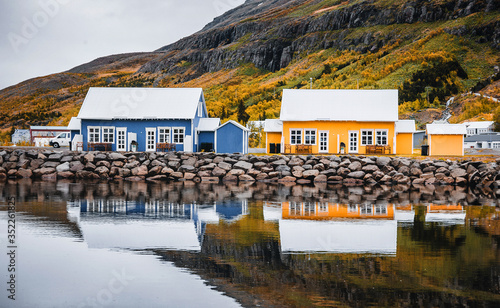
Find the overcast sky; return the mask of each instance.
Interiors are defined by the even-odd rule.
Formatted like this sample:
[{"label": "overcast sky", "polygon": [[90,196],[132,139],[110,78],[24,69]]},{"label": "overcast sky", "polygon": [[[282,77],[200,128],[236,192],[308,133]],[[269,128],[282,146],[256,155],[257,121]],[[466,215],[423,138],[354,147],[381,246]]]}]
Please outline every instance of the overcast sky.
[{"label": "overcast sky", "polygon": [[230,9],[242,4],[245,0],[0,0],[0,55],[0,89],[16,84],[27,79],[64,71],[102,56],[129,52],[152,51],[198,31],[215,17]]}]

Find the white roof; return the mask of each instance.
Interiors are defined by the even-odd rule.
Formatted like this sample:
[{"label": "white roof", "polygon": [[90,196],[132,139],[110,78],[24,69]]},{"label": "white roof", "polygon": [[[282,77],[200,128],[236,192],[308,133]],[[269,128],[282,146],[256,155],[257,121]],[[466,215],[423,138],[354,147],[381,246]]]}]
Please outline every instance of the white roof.
[{"label": "white roof", "polygon": [[200,251],[201,247],[196,232],[195,225],[192,220],[147,220],[133,221],[127,220],[91,221],[87,221],[85,218],[80,221],[80,227],[82,231],[84,239],[90,248],[112,248],[133,249],[156,248],[181,250]]},{"label": "white roof", "polygon": [[427,124],[426,126],[426,130],[428,135],[464,135],[467,133],[465,124]]},{"label": "white roof", "polygon": [[282,132],[283,130],[283,122],[279,119],[266,119],[264,125],[264,132]]},{"label": "white roof", "polygon": [[30,130],[46,130],[51,131],[55,130],[60,131],[67,131],[68,129],[68,127],[64,126],[30,126]]},{"label": "white roof", "polygon": [[[90,88],[86,96],[78,115],[78,119],[96,119],[100,120],[119,119],[192,119],[195,117],[199,102],[204,100],[202,88],[130,88],[118,87],[116,88]],[[203,103],[203,107],[206,114],[206,107]]]},{"label": "white roof", "polygon": [[247,131],[251,131],[249,129],[243,126],[237,122],[232,120],[230,120],[228,121],[216,128],[217,130],[230,123],[231,123],[243,130]]},{"label": "white roof", "polygon": [[482,128],[484,129],[488,128],[494,124],[494,121],[475,121],[471,122],[466,122],[462,124],[465,124],[467,128],[482,129]]},{"label": "white roof", "polygon": [[341,221],[321,221],[291,220],[281,219],[279,223],[280,239],[282,252],[324,252],[349,253],[396,254],[397,246],[397,221],[393,220],[363,220]]},{"label": "white roof", "polygon": [[284,121],[314,121],[318,120],[333,121],[375,121],[394,122],[398,120],[398,90],[296,90],[284,89],[281,110],[280,119]]},{"label": "white roof", "polygon": [[198,127],[198,131],[215,131],[220,124],[220,118],[201,118]]},{"label": "white roof", "polygon": [[71,130],[80,130],[81,128],[81,120],[75,117],[72,117],[68,125],[68,129]]},{"label": "white roof", "polygon": [[398,120],[395,124],[395,129],[396,133],[415,133],[416,131],[415,121],[413,120]]}]

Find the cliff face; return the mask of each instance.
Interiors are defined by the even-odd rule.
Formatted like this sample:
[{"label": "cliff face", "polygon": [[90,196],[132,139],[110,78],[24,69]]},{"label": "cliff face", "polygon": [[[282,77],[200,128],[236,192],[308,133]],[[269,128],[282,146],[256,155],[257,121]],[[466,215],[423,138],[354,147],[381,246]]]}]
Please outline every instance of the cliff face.
[{"label": "cliff face", "polygon": [[[402,4],[383,5],[385,1],[345,1],[333,6],[311,11],[313,7],[326,1],[311,1],[249,0],[243,5],[217,18],[200,32],[157,50],[168,52],[168,57],[151,61],[144,65],[138,72],[162,74],[177,73],[179,69],[173,64],[183,61],[196,64],[196,75],[234,68],[243,63],[253,63],[256,67],[271,71],[276,71],[287,66],[299,54],[320,49],[333,48],[341,50],[350,49],[362,52],[375,51],[387,44],[401,38],[397,30],[391,32],[381,31],[375,32],[372,28],[379,26],[442,22],[472,15],[479,12],[487,13],[499,10],[499,1],[495,0],[480,1],[474,0],[446,1],[402,1]],[[462,36],[471,35],[479,37],[482,42],[487,42],[495,48],[500,49],[500,23],[492,22],[486,25],[476,26],[472,25],[445,29],[450,33]],[[421,33],[415,33],[415,38]]]}]

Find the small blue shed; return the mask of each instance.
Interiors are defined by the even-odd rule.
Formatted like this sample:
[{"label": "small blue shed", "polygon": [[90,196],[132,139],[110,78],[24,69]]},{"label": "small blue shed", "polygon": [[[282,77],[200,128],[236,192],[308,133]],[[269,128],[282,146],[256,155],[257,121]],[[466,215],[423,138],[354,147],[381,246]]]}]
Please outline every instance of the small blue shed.
[{"label": "small blue shed", "polygon": [[219,126],[215,131],[215,153],[237,153],[248,154],[248,145],[249,129],[236,122],[232,120],[230,120],[225,123]]}]

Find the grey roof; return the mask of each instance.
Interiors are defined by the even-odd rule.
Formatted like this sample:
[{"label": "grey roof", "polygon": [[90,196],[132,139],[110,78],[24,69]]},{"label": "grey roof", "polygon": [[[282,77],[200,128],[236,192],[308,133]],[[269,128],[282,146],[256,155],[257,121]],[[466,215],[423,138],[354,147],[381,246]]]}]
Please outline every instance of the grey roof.
[{"label": "grey roof", "polygon": [[489,141],[500,141],[500,135],[495,133],[493,134],[485,134],[473,135],[466,137],[465,136],[464,142],[470,142]]}]

